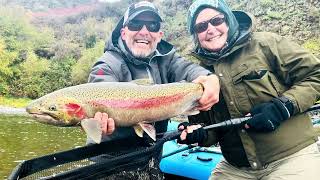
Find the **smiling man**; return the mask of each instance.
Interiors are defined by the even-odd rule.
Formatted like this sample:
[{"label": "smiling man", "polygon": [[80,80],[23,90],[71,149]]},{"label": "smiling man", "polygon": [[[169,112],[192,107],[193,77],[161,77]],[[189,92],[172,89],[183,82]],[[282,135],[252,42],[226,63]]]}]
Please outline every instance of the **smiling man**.
[{"label": "smiling man", "polygon": [[[164,33],[161,30],[161,26],[162,20],[156,7],[151,2],[144,1],[130,5],[125,14],[119,22],[112,33],[111,37],[106,44],[104,55],[97,61],[93,67],[89,77],[89,82],[103,82],[101,81],[127,82],[138,79],[148,79],[155,84],[162,84],[183,81],[202,83],[205,91],[199,101],[199,110],[206,111],[210,109],[212,105],[218,102],[220,89],[218,77],[199,65],[187,61],[177,54],[172,45],[162,39]],[[101,121],[102,132],[104,132],[102,142],[111,139],[125,138],[129,141],[133,140],[140,144],[144,144],[146,139],[137,137],[132,127],[124,128],[116,128],[113,119],[108,117],[107,113],[97,113],[94,119]],[[149,169],[145,172],[152,172],[149,179],[161,179],[161,173],[154,175],[160,171],[149,170],[157,167],[159,158],[157,157],[150,160]],[[154,124],[157,133],[166,131],[167,125],[167,121],[161,121]],[[161,151],[156,155],[160,157]],[[93,143],[89,138],[88,143]]]},{"label": "smiling man", "polygon": [[163,33],[160,29],[160,22],[162,21],[160,17],[152,12],[148,11],[139,14],[132,20],[128,20],[124,24],[124,28],[121,29],[121,37],[133,55],[138,58],[145,58],[151,55],[155,52],[157,45],[161,40]]}]

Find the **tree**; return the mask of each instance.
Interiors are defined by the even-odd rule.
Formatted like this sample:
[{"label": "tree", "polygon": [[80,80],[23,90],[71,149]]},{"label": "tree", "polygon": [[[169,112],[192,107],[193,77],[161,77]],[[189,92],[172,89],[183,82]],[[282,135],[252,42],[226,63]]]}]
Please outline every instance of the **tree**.
[{"label": "tree", "polygon": [[16,54],[15,53],[11,53],[5,50],[5,44],[4,40],[0,38],[0,94],[3,95],[7,95],[9,92],[9,86],[8,81],[13,75],[12,69],[10,68],[10,64],[11,60],[15,58]]},{"label": "tree", "polygon": [[103,55],[104,41],[99,41],[94,48],[84,50],[83,55],[78,61],[76,65],[72,68],[72,80],[73,84],[79,84],[86,83],[88,79],[88,76],[90,72],[92,65],[96,62],[99,57]]}]

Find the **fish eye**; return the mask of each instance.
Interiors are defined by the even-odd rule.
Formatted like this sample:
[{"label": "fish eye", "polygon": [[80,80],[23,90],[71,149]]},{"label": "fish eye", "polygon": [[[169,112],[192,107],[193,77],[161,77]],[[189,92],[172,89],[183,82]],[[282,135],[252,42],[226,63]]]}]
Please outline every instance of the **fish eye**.
[{"label": "fish eye", "polygon": [[56,111],[56,106],[55,105],[51,105],[51,107],[50,105],[48,109],[51,111]]}]

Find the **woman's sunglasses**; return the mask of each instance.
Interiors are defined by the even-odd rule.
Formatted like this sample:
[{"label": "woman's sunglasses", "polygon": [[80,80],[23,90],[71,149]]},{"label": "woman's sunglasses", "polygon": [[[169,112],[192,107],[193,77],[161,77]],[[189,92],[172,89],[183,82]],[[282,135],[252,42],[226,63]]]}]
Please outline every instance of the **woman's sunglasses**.
[{"label": "woman's sunglasses", "polygon": [[134,20],[130,21],[127,25],[128,29],[131,31],[140,31],[143,27],[145,25],[148,31],[151,32],[159,32],[160,28],[160,22],[150,21],[139,21],[141,20],[137,21]]},{"label": "woman's sunglasses", "polygon": [[220,25],[225,22],[225,17],[220,15],[218,15],[219,17],[216,16],[206,21],[204,21],[194,25],[194,31],[197,33],[201,33],[207,30],[208,26],[208,22],[209,23],[213,26],[217,26]]}]

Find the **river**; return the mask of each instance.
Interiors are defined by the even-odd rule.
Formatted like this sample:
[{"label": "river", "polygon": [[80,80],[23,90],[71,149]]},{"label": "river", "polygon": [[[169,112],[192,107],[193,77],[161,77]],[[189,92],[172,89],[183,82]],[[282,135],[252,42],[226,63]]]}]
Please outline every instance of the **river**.
[{"label": "river", "polygon": [[16,116],[0,115],[0,179],[6,179],[10,174],[13,169],[17,164],[23,160],[27,160],[44,155],[66,150],[85,145],[86,134],[79,128],[74,128],[58,127],[42,124],[35,121],[26,117]]}]

